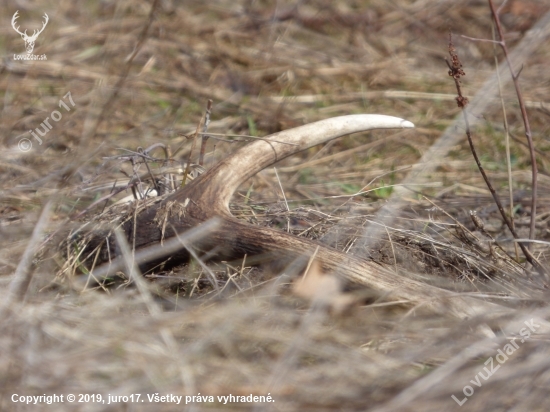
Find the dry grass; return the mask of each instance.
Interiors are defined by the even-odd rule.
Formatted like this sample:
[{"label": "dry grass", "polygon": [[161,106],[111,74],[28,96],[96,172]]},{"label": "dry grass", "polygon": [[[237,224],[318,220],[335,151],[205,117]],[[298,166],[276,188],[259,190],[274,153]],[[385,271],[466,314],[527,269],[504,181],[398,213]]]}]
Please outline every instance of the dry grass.
[{"label": "dry grass", "polygon": [[[494,74],[493,45],[461,39],[458,35],[491,38],[490,13],[485,1],[409,1],[231,2],[223,0],[199,2],[162,1],[146,33],[151,2],[139,0],[89,2],[37,1],[27,8],[12,0],[2,3],[0,86],[3,95],[0,122],[3,149],[0,154],[0,292],[3,302],[0,327],[0,410],[7,410],[323,410],[493,410],[548,410],[549,369],[548,279],[526,270],[489,242],[491,235],[511,255],[514,249],[472,159],[461,126],[453,119],[460,114],[453,99],[453,86],[444,63],[449,27],[455,34],[455,45],[465,66],[464,93],[472,99],[476,126],[474,137],[486,169],[506,203],[508,184],[502,117],[498,93],[483,91]],[[177,163],[166,165],[159,150],[151,168],[178,167],[188,159],[192,136],[210,98],[214,100],[205,168],[253,138],[332,116],[357,113],[379,113],[402,117],[416,124],[415,131],[377,132],[343,138],[291,157],[276,166],[258,174],[235,196],[234,214],[255,224],[274,226],[371,258],[402,274],[501,304],[507,310],[465,321],[396,303],[349,284],[344,291],[362,303],[337,314],[292,296],[289,277],[252,265],[253,260],[211,263],[207,271],[197,264],[147,274],[145,283],[128,271],[99,285],[78,274],[81,267],[45,242],[49,234],[77,228],[130,191],[103,202],[77,220],[70,219],[137,173],[148,179],[144,164],[133,167],[118,157],[159,142],[170,146]],[[528,30],[549,19],[546,1],[511,1],[502,12],[510,49],[524,66],[521,77],[540,165],[537,240],[549,241],[549,92],[550,24],[540,28],[538,39]],[[514,92],[503,71],[504,95],[510,128],[516,227],[522,237],[529,231],[530,167]],[[10,401],[13,393],[26,395],[59,394],[143,395],[144,403],[23,405]],[[149,403],[145,394],[271,395],[276,402],[263,404],[190,403],[186,406]],[[22,40],[6,22],[19,8],[21,28],[38,28],[41,14],[48,12],[51,21],[38,39],[34,54],[47,54],[47,61],[23,62],[12,59],[24,51]],[[478,388],[473,382],[489,357],[494,357],[533,317],[540,326],[498,370]],[[64,114],[40,144],[28,134],[57,108]],[[21,303],[8,293],[18,279],[33,273],[32,281]],[[467,212],[474,209],[485,224],[486,234],[475,228]],[[59,102],[68,91],[76,104],[69,113],[59,108]],[[466,384],[476,391],[460,409],[450,395],[462,400]],[[534,256],[547,263],[548,244],[535,244]],[[17,149],[21,138],[29,138],[34,146],[27,153]],[[39,220],[42,208],[49,200],[53,208]]]}]

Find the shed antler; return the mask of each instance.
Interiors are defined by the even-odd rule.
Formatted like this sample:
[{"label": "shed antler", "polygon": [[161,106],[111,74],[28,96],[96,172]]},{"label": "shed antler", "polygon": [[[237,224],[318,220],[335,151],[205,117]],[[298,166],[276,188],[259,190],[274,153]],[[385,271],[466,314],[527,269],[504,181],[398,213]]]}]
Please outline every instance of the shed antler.
[{"label": "shed antler", "polygon": [[[328,119],[274,134],[262,140],[255,141],[227,157],[201,176],[155,205],[146,208],[135,217],[132,210],[123,227],[128,239],[138,249],[159,243],[165,238],[173,237],[214,217],[220,218],[221,222],[210,234],[192,245],[195,250],[209,251],[216,249],[218,258],[227,259],[258,255],[275,260],[281,267],[294,261],[294,267],[305,267],[308,259],[317,249],[316,258],[325,272],[334,273],[350,281],[367,286],[387,297],[422,305],[438,310],[450,309],[452,313],[460,317],[467,317],[489,310],[495,311],[495,306],[472,298],[456,296],[453,292],[426,284],[395,273],[374,262],[354,257],[308,239],[295,237],[287,233],[269,228],[255,226],[236,219],[229,210],[229,202],[237,188],[248,179],[263,169],[293,154],[344,135],[375,129],[406,128],[415,127],[412,123],[399,118],[381,115],[352,115]],[[95,236],[86,249],[90,252],[100,246],[99,261],[106,261],[119,251],[111,232],[106,232]],[[179,252],[170,255],[170,262],[175,265],[189,256],[183,247]],[[143,268],[150,268],[167,258],[138,262]]]},{"label": "shed antler", "polygon": [[18,11],[16,11],[12,19],[12,26],[15,31],[20,34],[25,42],[25,45],[27,53],[30,54],[34,51],[35,42],[39,35],[45,28],[49,20],[48,16],[45,12],[44,16],[45,20],[41,29],[39,30],[34,30],[32,36],[27,36],[27,30],[23,33],[19,30],[19,26],[16,27],[16,21],[18,17]]}]

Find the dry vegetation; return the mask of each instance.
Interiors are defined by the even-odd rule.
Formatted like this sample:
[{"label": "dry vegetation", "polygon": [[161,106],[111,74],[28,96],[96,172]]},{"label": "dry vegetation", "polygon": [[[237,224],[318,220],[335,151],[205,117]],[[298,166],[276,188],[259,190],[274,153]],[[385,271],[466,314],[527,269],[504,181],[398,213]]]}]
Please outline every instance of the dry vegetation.
[{"label": "dry vegetation", "polygon": [[[503,119],[494,56],[502,63],[502,52],[491,44],[459,37],[492,38],[490,11],[485,1],[240,1],[160,1],[150,21],[151,0],[31,2],[2,2],[0,88],[2,95],[0,181],[0,410],[117,410],[390,411],[492,410],[543,411],[550,409],[547,394],[550,384],[548,276],[534,271],[517,252],[471,156],[445,62],[449,28],[466,72],[462,89],[470,99],[474,140],[488,174],[507,208],[510,202]],[[127,269],[98,281],[88,276],[75,251],[58,250],[58,237],[106,214],[118,213],[108,206],[132,192],[128,189],[105,201],[93,203],[128,183],[136,170],[146,182],[149,174],[143,163],[133,167],[127,157],[158,142],[170,146],[173,162],[164,163],[160,149],[148,166],[159,175],[186,162],[209,98],[213,104],[204,166],[206,170],[254,138],[333,116],[375,112],[413,121],[415,130],[378,131],[341,138],[292,156],[252,177],[234,196],[231,210],[239,219],[313,239],[380,264],[385,270],[489,303],[493,309],[470,319],[456,319],[443,303],[435,313],[424,303],[396,302],[370,289],[329,281],[314,265],[303,282],[253,256],[229,262],[205,258],[172,268],[158,267],[135,279]],[[550,8],[544,0],[509,0],[501,15],[516,69],[522,66],[521,81],[540,167],[536,235],[533,254],[547,269],[550,234],[550,120]],[[510,134],[514,220],[520,237],[528,237],[531,190],[530,160],[517,101],[508,71],[501,70],[501,83]],[[145,403],[24,405],[11,402],[11,395],[75,394],[128,395],[141,393]],[[185,395],[272,395],[274,403],[191,403],[186,406],[149,403],[145,396],[153,393]],[[47,55],[47,61],[23,62],[12,57],[25,51],[23,42],[7,22],[19,8],[21,30],[38,28],[44,11],[51,17],[33,52]],[[478,381],[486,361],[511,341],[532,318],[539,326],[502,365],[489,379]],[[29,135],[63,100],[71,108],[39,142]],[[475,391],[461,408],[450,396],[463,399],[466,384]],[[14,278],[32,274],[30,285],[14,285]],[[34,147],[23,153],[17,144],[28,137]],[[483,231],[472,222],[470,209],[484,222]],[[198,141],[191,162],[198,163]],[[70,91],[75,106],[64,97]]]}]

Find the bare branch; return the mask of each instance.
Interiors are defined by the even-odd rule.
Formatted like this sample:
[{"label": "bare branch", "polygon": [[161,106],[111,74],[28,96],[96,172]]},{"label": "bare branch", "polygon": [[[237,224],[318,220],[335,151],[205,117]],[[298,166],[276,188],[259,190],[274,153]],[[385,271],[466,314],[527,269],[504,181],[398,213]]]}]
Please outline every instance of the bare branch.
[{"label": "bare branch", "polygon": [[[507,46],[505,40],[499,16],[500,9],[496,10],[492,0],[488,0],[500,40],[500,45],[504,53],[506,61],[510,71],[516,92],[523,120],[526,138],[528,143],[531,161],[532,176],[531,185],[532,194],[529,239],[535,239],[535,228],[537,196],[538,187],[537,178],[538,173],[536,161],[536,155],[529,121],[523,96],[520,87],[518,79],[521,69],[515,74],[510,60]],[[531,243],[528,243],[527,247],[530,248]]]}]

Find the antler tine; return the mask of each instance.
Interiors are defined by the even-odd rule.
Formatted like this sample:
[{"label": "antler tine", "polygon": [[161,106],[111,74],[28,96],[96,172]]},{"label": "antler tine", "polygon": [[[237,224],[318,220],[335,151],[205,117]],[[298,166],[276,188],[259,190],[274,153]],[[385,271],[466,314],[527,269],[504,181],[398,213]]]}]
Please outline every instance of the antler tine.
[{"label": "antler tine", "polygon": [[19,31],[19,27],[21,26],[15,26],[17,18],[19,17],[18,14],[18,10],[17,10],[14,15],[12,19],[12,26],[16,32],[20,34],[21,35],[26,35],[26,29],[24,34]]},{"label": "antler tine", "polygon": [[36,39],[40,33],[44,30],[49,20],[47,13],[45,13],[43,17],[45,17],[45,20],[41,29],[37,32],[37,30],[34,30],[33,32],[32,39]]},{"label": "antler tine", "polygon": [[41,32],[43,31],[49,20],[49,18],[46,12],[43,17],[45,18],[45,21],[44,21],[42,29],[39,31]]}]

